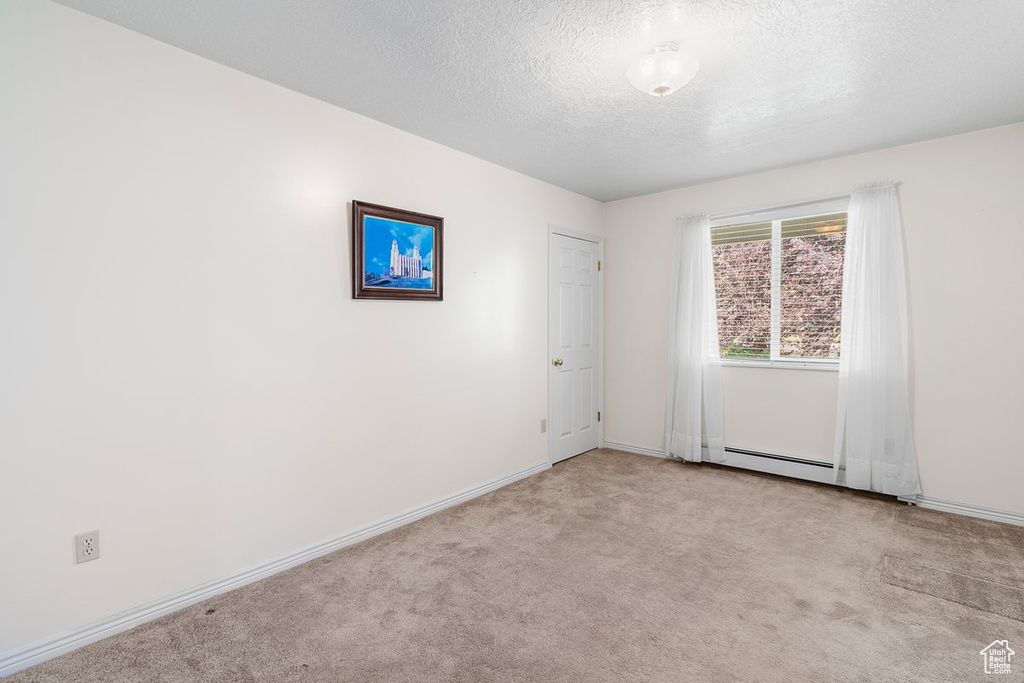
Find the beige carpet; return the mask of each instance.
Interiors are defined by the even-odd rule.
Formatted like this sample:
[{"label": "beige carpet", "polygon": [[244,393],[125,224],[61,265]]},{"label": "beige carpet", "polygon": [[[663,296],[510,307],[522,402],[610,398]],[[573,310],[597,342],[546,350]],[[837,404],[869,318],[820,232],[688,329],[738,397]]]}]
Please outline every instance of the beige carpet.
[{"label": "beige carpet", "polygon": [[596,451],[456,508],[132,630],[13,676],[9,683],[50,681],[87,682],[539,681],[608,682],[982,681],[986,680],[979,651],[995,639],[1007,639],[1020,654],[1007,681],[1024,679],[1024,624],[1013,602],[1024,588],[1024,529],[910,508],[881,497],[712,466],[693,466],[609,451]]}]

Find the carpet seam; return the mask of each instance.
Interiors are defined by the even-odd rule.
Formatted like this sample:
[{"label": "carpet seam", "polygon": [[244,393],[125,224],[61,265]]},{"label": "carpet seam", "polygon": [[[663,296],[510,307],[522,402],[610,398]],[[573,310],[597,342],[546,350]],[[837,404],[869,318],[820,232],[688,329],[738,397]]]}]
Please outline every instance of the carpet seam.
[{"label": "carpet seam", "polygon": [[940,572],[978,581],[1008,588],[1024,593],[1024,588],[977,576],[947,569],[942,568],[908,559],[903,557],[886,553],[882,558],[889,557],[910,564]]}]

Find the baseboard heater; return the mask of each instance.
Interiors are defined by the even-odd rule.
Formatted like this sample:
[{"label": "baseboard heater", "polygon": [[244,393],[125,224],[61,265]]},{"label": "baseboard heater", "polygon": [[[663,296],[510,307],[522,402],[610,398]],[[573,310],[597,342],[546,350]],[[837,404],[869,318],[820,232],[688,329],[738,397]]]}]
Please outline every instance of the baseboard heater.
[{"label": "baseboard heater", "polygon": [[729,447],[725,447],[725,452],[782,461],[824,468],[831,470],[833,467],[833,463],[810,460],[799,458],[736,448]]}]

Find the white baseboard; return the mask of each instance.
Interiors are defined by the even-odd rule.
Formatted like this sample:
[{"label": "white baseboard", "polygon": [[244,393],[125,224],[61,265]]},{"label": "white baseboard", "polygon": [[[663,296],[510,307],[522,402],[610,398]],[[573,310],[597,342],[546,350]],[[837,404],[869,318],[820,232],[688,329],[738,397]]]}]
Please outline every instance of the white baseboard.
[{"label": "white baseboard", "polygon": [[415,521],[438,511],[467,501],[550,468],[550,462],[541,464],[384,520],[339,537],[324,541],[287,554],[237,574],[209,582],[175,594],[104,618],[94,622],[41,640],[24,647],[0,654],[0,677],[4,677],[164,615],[256,581]]},{"label": "white baseboard", "polygon": [[926,509],[941,511],[1020,526],[1024,526],[1024,514],[1020,513],[992,509],[974,505],[920,496],[911,496],[909,497],[899,497],[900,501],[910,503]]},{"label": "white baseboard", "polygon": [[[820,467],[798,462],[759,457],[727,451],[725,465],[755,471],[822,483],[833,484],[833,473],[831,467]],[[612,442],[605,442],[604,447],[631,453],[669,459],[663,451]],[[706,448],[703,456],[707,458]]]},{"label": "white baseboard", "polygon": [[663,451],[641,447],[618,443],[605,441],[601,447],[631,453],[661,458],[668,459],[666,455]]}]

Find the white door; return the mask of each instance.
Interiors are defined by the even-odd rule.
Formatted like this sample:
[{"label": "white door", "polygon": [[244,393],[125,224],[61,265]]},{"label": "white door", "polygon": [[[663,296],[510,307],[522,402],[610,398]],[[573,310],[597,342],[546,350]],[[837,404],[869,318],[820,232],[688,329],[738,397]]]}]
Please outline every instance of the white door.
[{"label": "white door", "polygon": [[549,268],[549,341],[551,461],[556,462],[598,447],[599,373],[599,243],[552,232],[550,236]]}]

